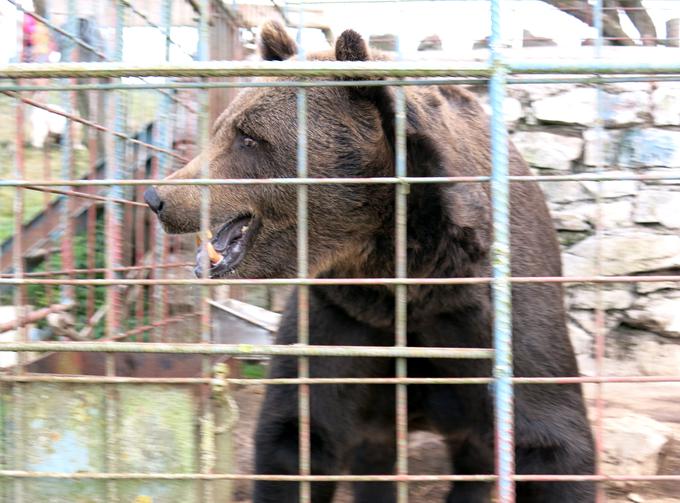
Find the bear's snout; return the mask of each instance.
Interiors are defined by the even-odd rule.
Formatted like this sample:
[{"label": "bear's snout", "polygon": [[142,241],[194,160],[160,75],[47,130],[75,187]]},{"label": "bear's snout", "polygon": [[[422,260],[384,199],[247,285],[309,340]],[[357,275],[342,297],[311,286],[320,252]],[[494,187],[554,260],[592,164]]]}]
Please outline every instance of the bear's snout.
[{"label": "bear's snout", "polygon": [[159,215],[163,208],[164,202],[154,187],[149,187],[144,193],[144,200],[151,210],[157,215]]}]

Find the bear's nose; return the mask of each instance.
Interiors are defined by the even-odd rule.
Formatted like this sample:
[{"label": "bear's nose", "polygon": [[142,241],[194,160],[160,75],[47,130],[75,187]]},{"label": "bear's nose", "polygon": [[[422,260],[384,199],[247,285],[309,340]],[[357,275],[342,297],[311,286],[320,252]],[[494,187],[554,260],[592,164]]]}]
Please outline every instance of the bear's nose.
[{"label": "bear's nose", "polygon": [[149,187],[144,193],[144,199],[146,203],[153,212],[158,215],[161,211],[164,205],[163,201],[154,187]]}]

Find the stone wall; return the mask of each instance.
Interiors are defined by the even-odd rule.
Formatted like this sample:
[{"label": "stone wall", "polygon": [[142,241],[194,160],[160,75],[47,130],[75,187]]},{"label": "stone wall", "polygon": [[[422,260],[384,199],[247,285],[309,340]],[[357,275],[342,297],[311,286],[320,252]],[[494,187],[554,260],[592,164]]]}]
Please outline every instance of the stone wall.
[{"label": "stone wall", "polygon": [[[593,87],[566,84],[509,86],[505,112],[513,141],[537,175],[589,173],[603,166],[608,175],[642,174],[675,176],[677,180],[614,180],[600,183],[602,239],[595,237],[598,183],[584,180],[542,183],[562,245],[564,274],[568,276],[597,274],[596,253],[600,247],[602,274],[614,275],[680,274],[680,83],[622,83],[603,86],[602,102],[604,130],[596,129],[599,90]],[[680,282],[670,283],[633,283],[602,286],[601,300],[606,310],[606,375],[677,375],[680,371]],[[596,288],[583,284],[566,286],[566,299],[569,315],[569,328],[583,375],[594,374],[594,348]],[[485,90],[478,89],[481,99],[488,108]]]}]

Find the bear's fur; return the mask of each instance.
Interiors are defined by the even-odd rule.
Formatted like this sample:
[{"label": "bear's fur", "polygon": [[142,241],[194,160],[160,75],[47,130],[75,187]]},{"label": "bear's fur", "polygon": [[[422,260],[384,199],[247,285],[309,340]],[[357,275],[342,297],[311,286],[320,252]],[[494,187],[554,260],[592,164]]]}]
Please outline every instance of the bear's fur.
[{"label": "bear's fur", "polygon": [[[387,278],[395,275],[395,189],[393,185],[309,185],[309,268],[312,278]],[[386,177],[395,175],[394,89],[368,86],[308,88],[308,168],[310,177]],[[407,212],[407,276],[417,278],[490,276],[491,213],[489,187],[486,183],[411,184]],[[311,385],[311,460],[314,474],[390,474],[395,470],[395,386],[356,384]],[[295,89],[275,87],[244,90],[216,122],[209,148],[173,178],[199,177],[202,162],[216,178],[296,177],[297,122]],[[216,247],[222,250],[228,265],[211,267],[210,275],[248,278],[293,277],[296,273],[296,189],[292,186],[251,185],[211,186],[211,225],[237,222],[242,230],[217,230]],[[421,177],[489,175],[491,167],[488,119],[473,96],[456,85],[444,86],[406,86],[408,175]],[[521,474],[593,474],[594,466],[593,444],[579,385],[516,385],[515,417],[517,472]],[[409,428],[431,430],[441,434],[449,446],[453,474],[494,474],[493,387],[484,385],[408,385]],[[408,346],[492,348],[492,304],[489,284],[407,286]],[[566,330],[561,285],[553,283],[512,284],[512,320],[515,376],[574,376],[579,375]],[[394,288],[377,285],[351,286],[310,286],[309,295],[310,344],[350,346],[394,346]],[[511,267],[513,276],[561,276],[558,242],[541,192],[535,182],[511,184]],[[256,440],[256,472],[262,474],[298,474],[298,389],[292,385],[269,386],[258,424]],[[163,185],[152,193],[153,206],[168,232],[194,232],[199,229],[200,188]],[[388,377],[396,375],[391,358],[310,358],[311,377]],[[595,486],[589,482],[517,483],[518,503],[593,503]],[[492,371],[489,359],[408,359],[409,377],[489,377]],[[281,26],[268,22],[262,30],[261,51],[268,60],[285,60],[295,55],[296,46]],[[359,61],[383,56],[370,54],[360,35],[348,30],[338,40],[334,52],[313,55],[309,59]],[[257,481],[254,502],[297,503],[299,483]],[[492,483],[463,482],[453,485],[447,503],[490,503]],[[396,501],[393,483],[355,483],[355,502],[386,503]],[[297,342],[297,294],[291,296],[277,336],[277,345]],[[291,356],[272,358],[271,377],[297,377],[297,360]],[[312,484],[312,502],[330,502],[335,488],[333,482]],[[529,175],[526,165],[512,144],[509,151],[510,175]]]}]

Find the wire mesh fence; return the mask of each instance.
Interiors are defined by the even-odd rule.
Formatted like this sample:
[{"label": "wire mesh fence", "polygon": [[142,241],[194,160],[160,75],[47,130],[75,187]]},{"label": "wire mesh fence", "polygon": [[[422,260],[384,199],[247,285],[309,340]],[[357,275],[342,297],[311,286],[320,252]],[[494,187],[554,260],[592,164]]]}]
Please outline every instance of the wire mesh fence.
[{"label": "wire mesh fence", "polygon": [[[232,481],[295,482],[296,490],[276,489],[280,501],[327,501],[320,482],[395,482],[396,493],[380,493],[401,503],[416,501],[408,488],[417,482],[492,483],[499,503],[523,502],[528,493],[516,493],[517,482],[597,483],[597,495],[580,501],[606,501],[607,484],[636,481],[680,483],[680,474],[614,474],[603,472],[604,383],[680,383],[680,375],[611,376],[605,372],[606,322],[603,287],[610,284],[678,284],[677,267],[636,274],[609,273],[604,250],[596,249],[596,266],[589,275],[511,275],[510,187],[539,183],[595,182],[597,208],[603,207],[603,183],[610,181],[672,181],[680,179],[676,169],[653,173],[612,173],[606,161],[597,161],[589,172],[557,175],[511,174],[505,104],[508,84],[588,84],[598,87],[594,132],[603,138],[607,112],[602,85],[623,82],[659,82],[680,80],[678,58],[605,58],[602,44],[624,38],[603,35],[611,7],[598,0],[587,14],[597,32],[588,58],[523,57],[512,53],[501,30],[517,4],[491,0],[488,61],[405,61],[401,50],[388,61],[307,61],[304,49],[288,61],[212,61],[209,30],[249,31],[238,8],[209,0],[178,5],[167,0],[154,12],[125,0],[106,2],[96,18],[100,39],[88,32],[75,2],[67,1],[63,26],[46,13],[27,16],[62,37],[61,62],[41,62],[37,52],[23,51],[22,62],[0,66],[0,91],[11,99],[16,120],[12,174],[0,181],[3,196],[13,199],[13,224],[2,249],[0,287],[16,311],[15,319],[0,325],[2,333],[14,330],[15,338],[0,343],[1,351],[16,355],[2,375],[4,438],[2,477],[3,500],[21,502],[78,488],[95,501],[231,501]],[[199,201],[200,236],[215,228],[214,188],[295,191],[295,272],[267,278],[211,277],[211,257],[198,253],[198,279],[188,275],[195,264],[185,259],[194,237],[167,236],[142,202],[145,187],[194,187]],[[595,375],[517,375],[513,370],[512,289],[519,285],[593,284]],[[163,179],[210,145],[210,121],[232,96],[218,93],[233,88],[290,89],[294,92],[295,172],[277,176],[262,171],[248,176],[215,177],[209,162],[199,157],[191,177]],[[368,187],[394,190],[394,262],[390,277],[319,275],[310,266],[310,195],[316,190]],[[486,472],[425,475],[409,471],[409,390],[419,385],[484,387],[493,403],[493,466]],[[408,163],[409,87],[488,85],[491,116],[488,128],[490,174],[422,175]],[[409,212],[414,190],[488,185],[492,204],[490,258],[485,274],[438,277],[410,273]],[[394,387],[394,470],[376,473],[325,473],[314,466],[315,414],[312,386],[354,386],[363,384]],[[593,425],[597,458],[596,470],[576,473],[524,472],[516,468],[515,404],[518,386],[578,385],[588,383],[596,386]],[[393,115],[384,130],[393,134],[392,173],[378,176],[318,176],[308,158],[318,112],[313,92],[332,89],[393,89]],[[229,426],[234,421],[233,386],[294,386],[296,472],[244,473],[234,465]],[[459,287],[487,284],[493,300],[493,347],[414,346],[409,326],[409,287]],[[382,288],[391,292],[390,344],[316,344],[309,289],[326,286]],[[264,288],[294,286],[296,340],[271,344],[226,342],[215,333],[209,299],[261,295]],[[98,418],[101,462],[60,463],[59,455],[37,463],[30,436],[41,431],[41,418],[75,389],[84,406],[65,404],[68,410]],[[161,446],[166,438],[152,438],[161,454],[134,451],[136,414],[159,415],[162,428],[176,426],[158,410],[165,407],[183,420],[175,428],[194,441],[176,464]],[[163,62],[153,65],[124,63],[124,32],[136,23],[158,32]],[[58,154],[48,144],[26,150],[24,125],[29,107],[65,119]],[[379,358],[395,363],[381,375],[328,375],[313,369],[314,360]],[[453,376],[409,374],[416,360],[491,361],[485,375]],[[294,377],[243,378],[231,358],[294,358]],[[90,430],[79,430],[73,439],[50,447],[77,457]],[[296,14],[302,34],[310,2],[275,7],[286,19]],[[173,11],[198,34],[194,45],[175,38]],[[592,225],[599,247],[606,248],[601,208]],[[52,340],[45,340],[30,326],[47,322]],[[135,434],[153,436],[154,427],[141,422]],[[87,485],[53,489],[62,481],[87,481]],[[74,124],[83,125],[80,150]],[[671,29],[663,40],[673,46]],[[9,0],[20,12],[28,9]],[[51,168],[60,162],[59,177]],[[621,7],[631,13],[642,7]]]}]

